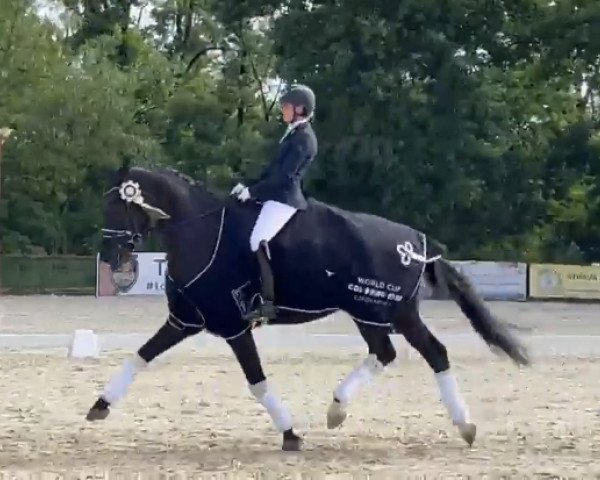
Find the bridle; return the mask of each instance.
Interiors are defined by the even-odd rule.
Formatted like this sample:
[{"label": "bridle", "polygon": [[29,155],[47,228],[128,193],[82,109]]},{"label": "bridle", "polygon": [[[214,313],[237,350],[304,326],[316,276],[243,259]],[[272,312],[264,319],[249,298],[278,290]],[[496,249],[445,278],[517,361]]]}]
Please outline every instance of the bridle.
[{"label": "bridle", "polygon": [[112,240],[127,239],[126,241],[120,242],[123,245],[128,245],[134,247],[142,240],[143,234],[138,232],[134,230],[122,230],[108,229],[102,228],[102,239]]},{"label": "bridle", "polygon": [[[121,245],[126,245],[134,247],[153,229],[151,227],[145,231],[138,227],[135,217],[131,213],[132,204],[124,201],[126,205],[126,217],[127,229],[115,229],[101,228],[102,238],[108,240],[114,240],[127,239],[118,243]],[[197,221],[216,213],[221,212],[227,205],[221,205],[172,224],[164,228],[163,232],[180,227],[192,221]],[[104,193],[104,198],[115,191],[118,194],[119,187],[114,187]]]},{"label": "bridle", "polygon": [[[126,221],[128,229],[121,230],[104,228],[101,229],[103,239],[110,240],[119,240],[125,239],[127,240],[119,242],[120,247],[126,245],[131,247],[132,249],[141,241],[144,236],[145,232],[138,228],[138,226],[134,216],[130,214],[131,210],[131,204],[124,201],[126,209]],[[114,187],[103,194],[104,198],[113,192],[118,192],[118,187]]]}]

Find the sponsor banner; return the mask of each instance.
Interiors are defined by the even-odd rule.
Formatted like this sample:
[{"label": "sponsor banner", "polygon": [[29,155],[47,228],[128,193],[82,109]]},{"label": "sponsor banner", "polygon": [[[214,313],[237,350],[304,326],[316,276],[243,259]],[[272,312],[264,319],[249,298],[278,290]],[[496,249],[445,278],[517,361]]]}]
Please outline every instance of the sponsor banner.
[{"label": "sponsor banner", "polygon": [[478,293],[486,300],[502,300],[511,301],[518,300],[525,301],[527,296],[527,263],[513,262],[472,261],[452,261],[453,265],[470,279]]},{"label": "sponsor banner", "polygon": [[530,264],[530,272],[529,289],[531,298],[579,299],[596,300],[600,300],[600,266],[561,265],[557,264]]},{"label": "sponsor banner", "polygon": [[[164,295],[164,281],[166,266],[166,254],[161,252],[141,252],[134,254],[134,261],[132,267],[126,271],[113,273],[108,265],[98,260],[97,296],[126,295]],[[527,292],[527,265],[523,263],[481,261],[452,261],[453,265],[469,277],[477,291],[487,300],[525,300]],[[424,299],[429,298],[440,298],[423,282],[419,290],[419,297]]]},{"label": "sponsor banner", "polygon": [[96,296],[129,295],[164,295],[165,274],[167,263],[166,258],[166,254],[161,252],[140,252],[133,254],[133,261],[131,265],[122,272],[112,272],[109,265],[97,259],[97,281]]},{"label": "sponsor banner", "polygon": [[[451,261],[452,264],[469,278],[478,293],[486,300],[525,301],[527,297],[527,263],[480,261]],[[437,292],[431,289],[428,283],[422,282],[419,293],[421,299],[446,299],[449,297],[443,297]]]}]

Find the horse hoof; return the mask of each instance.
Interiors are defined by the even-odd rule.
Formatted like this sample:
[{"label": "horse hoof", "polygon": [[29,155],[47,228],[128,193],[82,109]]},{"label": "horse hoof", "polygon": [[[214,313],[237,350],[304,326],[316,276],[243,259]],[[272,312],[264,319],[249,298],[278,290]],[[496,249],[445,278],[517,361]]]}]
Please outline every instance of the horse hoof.
[{"label": "horse hoof", "polygon": [[290,429],[284,433],[282,448],[283,451],[301,451],[303,447],[303,442],[302,438],[298,436]]},{"label": "horse hoof", "polygon": [[104,410],[99,409],[91,408],[86,416],[86,420],[90,421],[103,420],[107,418],[111,410],[107,409],[102,409]]},{"label": "horse hoof", "polygon": [[331,404],[327,413],[327,425],[328,429],[332,429],[341,426],[347,417],[347,413],[340,403],[340,402],[334,400]]},{"label": "horse hoof", "polygon": [[475,442],[476,435],[476,425],[472,423],[466,423],[458,426],[461,436],[470,447]]},{"label": "horse hoof", "polygon": [[99,398],[90,409],[86,416],[86,420],[90,421],[103,420],[107,418],[110,412],[109,403],[103,399]]}]

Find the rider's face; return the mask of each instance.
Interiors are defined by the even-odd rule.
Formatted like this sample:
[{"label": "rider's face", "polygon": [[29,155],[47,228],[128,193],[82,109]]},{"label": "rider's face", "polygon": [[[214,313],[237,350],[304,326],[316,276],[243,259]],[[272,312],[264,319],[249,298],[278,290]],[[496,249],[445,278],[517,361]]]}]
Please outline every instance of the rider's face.
[{"label": "rider's face", "polygon": [[294,118],[294,108],[291,104],[287,103],[284,103],[281,107],[283,121],[288,124],[292,122]]}]

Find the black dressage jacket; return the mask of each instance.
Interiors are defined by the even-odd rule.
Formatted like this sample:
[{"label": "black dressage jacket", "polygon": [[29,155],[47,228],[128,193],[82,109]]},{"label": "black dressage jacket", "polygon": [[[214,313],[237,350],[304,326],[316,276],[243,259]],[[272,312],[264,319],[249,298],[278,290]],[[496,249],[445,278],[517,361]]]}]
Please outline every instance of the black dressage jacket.
[{"label": "black dressage jacket", "polygon": [[300,210],[306,209],[307,205],[306,199],[302,191],[302,179],[308,168],[316,156],[318,148],[317,140],[311,125],[307,122],[299,125],[285,136],[280,143],[278,153],[274,160],[267,166],[258,180],[249,186],[250,196],[260,201],[274,200],[291,206]]}]

